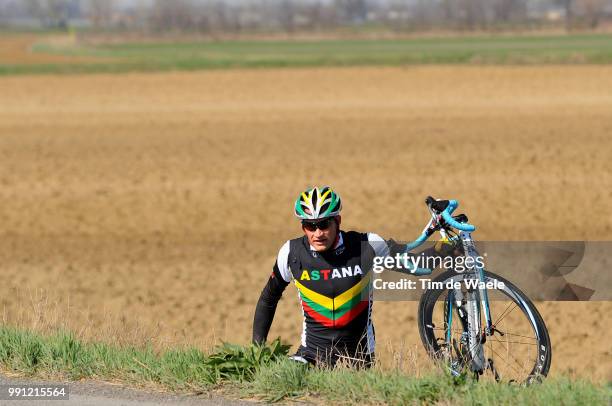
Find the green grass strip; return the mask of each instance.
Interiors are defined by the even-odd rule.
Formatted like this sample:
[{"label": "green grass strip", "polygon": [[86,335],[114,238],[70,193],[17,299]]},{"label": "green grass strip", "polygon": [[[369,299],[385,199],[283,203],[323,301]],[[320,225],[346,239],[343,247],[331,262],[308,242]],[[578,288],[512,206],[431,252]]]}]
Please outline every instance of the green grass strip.
[{"label": "green grass strip", "polygon": [[30,376],[63,377],[70,380],[89,378],[118,379],[137,384],[155,383],[172,390],[202,389],[226,380],[250,380],[259,367],[287,354],[288,347],[283,345],[277,340],[265,347],[253,346],[243,347],[226,343],[222,345],[213,354],[205,354],[197,348],[188,348],[156,352],[150,346],[138,347],[121,347],[103,343],[85,343],[77,340],[72,333],[62,332],[46,336],[2,325],[0,329],[0,363],[6,369]]},{"label": "green grass strip", "polygon": [[422,378],[396,371],[336,369],[332,370],[313,368],[291,361],[286,356],[290,347],[281,344],[279,339],[266,346],[243,346],[225,343],[208,355],[195,348],[186,348],[157,352],[148,346],[134,347],[79,341],[72,333],[62,332],[46,336],[8,326],[0,326],[0,365],[5,369],[28,376],[69,380],[98,379],[119,381],[129,385],[145,386],[152,383],[174,392],[201,392],[216,387],[226,388],[228,396],[256,396],[268,401],[305,397],[340,404],[440,404],[488,405],[511,404],[542,405],[556,404],[567,405],[608,405],[612,392],[612,385],[603,386],[584,380],[573,380],[565,378],[547,379],[544,383],[528,386],[477,382],[464,376],[455,378],[440,372]]},{"label": "green grass strip", "polygon": [[521,36],[494,36],[394,39],[371,39],[256,41],[193,41],[130,43],[64,46],[42,43],[35,44],[32,49],[36,53],[86,57],[88,62],[78,63],[71,62],[43,64],[0,64],[0,75],[53,73],[52,74],[141,72],[178,70],[182,71],[235,68],[263,68],[341,66],[396,66],[440,64],[495,65],[588,64],[612,64],[612,35],[606,34],[575,35]]},{"label": "green grass strip", "polygon": [[516,384],[498,384],[490,382],[479,382],[464,376],[456,378],[441,373],[420,377],[410,376],[396,371],[336,369],[332,371],[323,369],[305,367],[286,360],[280,360],[266,368],[260,369],[246,391],[252,395],[265,394],[264,400],[271,401],[312,395],[336,404],[386,404],[395,405],[418,404],[489,405],[608,405],[612,395],[612,388],[610,384],[606,387],[600,386],[586,380],[573,380],[566,378],[547,379],[541,384],[535,384],[527,387]]}]

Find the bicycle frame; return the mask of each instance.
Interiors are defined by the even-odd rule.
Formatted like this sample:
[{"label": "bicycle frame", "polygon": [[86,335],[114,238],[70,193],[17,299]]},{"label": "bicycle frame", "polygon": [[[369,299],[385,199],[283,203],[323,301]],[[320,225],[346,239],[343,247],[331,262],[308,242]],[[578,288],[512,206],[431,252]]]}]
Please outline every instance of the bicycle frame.
[{"label": "bicycle frame", "polygon": [[[482,261],[475,260],[479,256],[470,233],[476,228],[469,224],[457,222],[452,216],[452,212],[458,207],[458,201],[450,200],[446,209],[441,213],[436,213],[428,203],[428,208],[432,217],[423,230],[421,234],[414,242],[407,244],[406,251],[411,251],[421,245],[438,230],[443,240],[456,240],[457,237],[450,237],[444,227],[448,226],[460,230],[459,237],[463,246],[465,257],[472,257],[474,266],[462,274],[472,274],[478,278],[479,282],[478,295],[481,300],[468,302],[468,327],[477,331],[468,331],[470,341],[474,341],[475,345],[470,344],[470,350],[472,357],[472,369],[476,371],[485,369],[488,365],[482,356],[482,338],[480,335],[481,312],[484,312],[485,324],[484,333],[488,336],[492,335],[494,331],[490,309],[488,293],[486,287],[485,271]],[[453,319],[453,299],[449,299],[447,305],[447,332],[446,341],[448,346],[452,345],[451,340],[451,330]],[[434,270],[423,268],[417,268],[413,272],[416,276],[430,275]],[[452,298],[459,296],[461,300],[464,293],[459,290],[452,290]]]}]

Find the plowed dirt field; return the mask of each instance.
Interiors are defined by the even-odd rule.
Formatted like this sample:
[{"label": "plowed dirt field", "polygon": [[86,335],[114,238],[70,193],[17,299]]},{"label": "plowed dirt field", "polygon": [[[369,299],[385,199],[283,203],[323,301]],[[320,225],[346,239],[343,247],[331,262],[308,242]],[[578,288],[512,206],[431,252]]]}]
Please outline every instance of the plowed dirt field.
[{"label": "plowed dirt field", "polygon": [[[294,197],[309,184],[332,184],[344,198],[343,228],[373,231],[387,237],[408,240],[418,235],[428,216],[423,200],[426,195],[456,198],[478,228],[475,238],[507,240],[612,240],[612,68],[591,66],[543,67],[443,67],[244,70],[191,73],[0,77],[0,299],[4,320],[41,328],[65,324],[87,337],[129,341],[152,335],[156,344],[194,343],[205,347],[219,339],[248,342],[254,307],[281,245],[301,232],[291,212]],[[612,358],[608,335],[612,306],[609,302],[539,303],[553,340],[553,372],[612,379]],[[376,303],[374,313],[381,360],[391,366],[394,354],[419,367],[425,364],[415,321],[416,303]],[[297,345],[302,321],[294,288],[290,286],[281,301],[271,333]]]}]

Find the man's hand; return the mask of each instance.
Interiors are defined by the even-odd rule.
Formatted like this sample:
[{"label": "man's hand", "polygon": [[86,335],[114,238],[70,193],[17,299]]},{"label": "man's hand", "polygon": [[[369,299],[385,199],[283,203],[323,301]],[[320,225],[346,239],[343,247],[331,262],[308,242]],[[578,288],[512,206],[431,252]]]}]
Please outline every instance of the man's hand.
[{"label": "man's hand", "polygon": [[435,252],[444,257],[455,257],[464,255],[463,248],[459,241],[450,241],[447,239],[437,241],[434,245]]}]

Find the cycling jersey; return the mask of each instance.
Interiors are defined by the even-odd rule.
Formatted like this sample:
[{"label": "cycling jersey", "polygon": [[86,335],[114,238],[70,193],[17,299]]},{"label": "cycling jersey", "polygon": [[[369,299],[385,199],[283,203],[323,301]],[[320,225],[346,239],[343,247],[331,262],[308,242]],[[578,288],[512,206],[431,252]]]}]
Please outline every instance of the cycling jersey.
[{"label": "cycling jersey", "polygon": [[317,252],[309,243],[305,236],[287,241],[280,250],[270,278],[263,291],[257,305],[253,329],[253,341],[259,343],[265,342],[271,325],[278,301],[286,287],[292,280],[297,288],[304,318],[301,345],[296,355],[310,362],[324,361],[333,364],[342,356],[370,361],[375,349],[375,336],[371,318],[373,295],[371,280],[371,269],[374,256],[387,256],[406,247],[388,243],[375,233],[341,232],[334,247],[324,252]]}]

